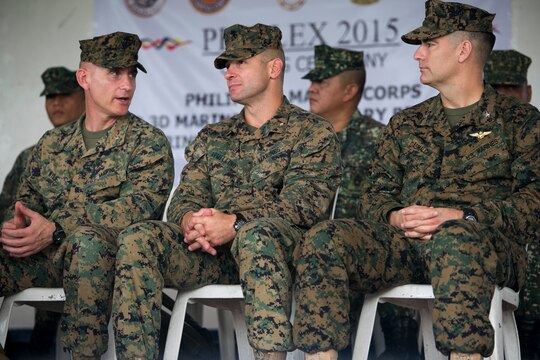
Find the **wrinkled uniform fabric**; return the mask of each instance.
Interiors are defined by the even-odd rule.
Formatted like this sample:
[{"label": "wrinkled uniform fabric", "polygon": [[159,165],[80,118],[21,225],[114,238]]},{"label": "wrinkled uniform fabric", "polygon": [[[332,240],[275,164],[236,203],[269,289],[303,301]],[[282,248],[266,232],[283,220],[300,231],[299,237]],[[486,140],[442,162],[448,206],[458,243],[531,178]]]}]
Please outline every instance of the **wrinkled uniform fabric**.
[{"label": "wrinkled uniform fabric", "polygon": [[13,258],[5,251],[0,251],[0,288],[4,297],[30,287],[64,287],[66,295],[62,325],[64,346],[71,351],[87,356],[94,356],[104,353],[107,348],[107,328],[110,312],[114,275],[114,264],[117,247],[116,239],[121,230],[131,224],[144,220],[161,218],[173,182],[174,174],[172,152],[164,133],[129,113],[113,124],[106,138],[100,140],[95,148],[86,150],[81,132],[83,118],[76,122],[47,132],[35,147],[18,194],[17,199],[46,218],[61,224],[67,236],[61,245],[51,245],[39,253],[23,258]]},{"label": "wrinkled uniform fabric", "polygon": [[29,162],[33,150],[33,146],[24,150],[18,155],[12,168],[4,180],[2,191],[0,194],[0,224],[8,220],[13,217],[10,211],[15,201],[18,190],[22,182],[22,177],[26,166]]},{"label": "wrinkled uniform fabric", "polygon": [[368,117],[361,114],[357,111],[353,115],[347,127],[341,131],[337,133],[341,148],[341,154],[343,165],[343,176],[339,191],[338,199],[334,218],[353,218],[357,217],[359,204],[361,198],[363,181],[369,176],[372,161],[375,155],[375,146],[377,138],[384,125]]},{"label": "wrinkled uniform fabric", "polygon": [[[168,222],[148,222],[135,225],[123,231],[120,235],[114,299],[122,299],[113,304],[113,315],[118,332],[116,340],[117,351],[127,358],[138,355],[151,360],[157,358],[160,321],[161,291],[164,286],[176,287],[180,290],[218,283],[240,283],[245,297],[249,342],[256,349],[266,351],[283,351],[293,349],[290,318],[293,274],[291,268],[294,249],[305,230],[319,221],[328,208],[341,177],[341,166],[338,140],[329,122],[290,104],[285,97],[275,116],[257,130],[251,131],[245,123],[242,113],[216,124],[206,126],[186,150],[187,163],[182,172],[180,184],[174,194],[167,212]],[[178,225],[187,211],[197,211],[202,208],[215,208],[224,212],[242,214],[248,221],[239,231],[232,243],[218,247],[218,255],[214,256],[198,251],[190,252],[183,240],[182,232]]]},{"label": "wrinkled uniform fabric", "polygon": [[[493,330],[488,319],[490,304],[495,285],[517,288],[523,286],[526,261],[525,244],[533,240],[540,213],[540,117],[537,109],[496,93],[491,87],[487,86],[477,107],[451,128],[446,119],[439,95],[395,115],[381,135],[371,177],[367,181],[360,212],[362,220],[339,220],[320,223],[305,234],[301,255],[297,260],[297,305],[295,321],[301,322],[299,329],[308,328],[311,333],[319,333],[304,350],[308,351],[317,347],[341,349],[347,345],[351,329],[348,319],[349,295],[358,292],[369,293],[406,283],[429,283],[433,285],[435,296],[433,316],[437,348],[445,353],[455,350],[466,353],[480,353],[486,357],[493,349]],[[428,242],[407,238],[401,230],[388,224],[387,217],[390,211],[415,204],[462,209],[468,206],[477,212],[478,222],[455,220],[443,223]],[[299,332],[294,334],[300,339],[304,334]]]}]

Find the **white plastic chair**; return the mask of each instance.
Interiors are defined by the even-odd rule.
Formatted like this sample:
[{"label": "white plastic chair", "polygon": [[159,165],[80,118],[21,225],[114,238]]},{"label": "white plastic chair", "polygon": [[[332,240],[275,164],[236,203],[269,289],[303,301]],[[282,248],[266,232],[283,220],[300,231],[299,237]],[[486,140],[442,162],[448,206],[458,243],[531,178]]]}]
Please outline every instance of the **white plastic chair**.
[{"label": "white plastic chair", "polygon": [[[207,285],[200,288],[192,290],[179,291],[175,303],[171,317],[164,352],[164,360],[174,360],[178,359],[182,335],[185,316],[188,304],[193,303],[201,303],[218,309],[218,319],[220,354],[221,359],[227,360],[236,358],[236,352],[234,344],[234,333],[227,320],[225,310],[231,311],[233,318],[234,328],[240,360],[254,360],[253,351],[247,339],[247,331],[244,314],[244,306],[242,290],[240,285]],[[339,186],[335,193],[330,215],[330,219],[334,218],[339,192]],[[299,350],[295,350],[287,355],[287,359],[303,359],[303,353]]]},{"label": "white plastic chair", "polygon": [[[436,350],[432,326],[432,311],[434,295],[432,285],[409,285],[399,286],[373,294],[366,295],[358,325],[353,353],[353,360],[364,360],[368,358],[369,346],[371,340],[378,304],[386,302],[419,310],[421,322],[421,328],[424,346],[425,358],[432,360],[445,360],[448,358]],[[507,359],[520,360],[519,340],[513,311],[519,306],[519,294],[509,288],[502,288],[496,287],[492,301],[489,318],[495,330],[495,348],[490,360],[502,360]]]},{"label": "white plastic chair", "polygon": [[[185,315],[189,303],[198,303],[217,308],[219,310],[230,310],[233,316],[234,330],[236,331],[239,356],[241,360],[248,359],[252,359],[252,351],[247,339],[247,331],[245,323],[243,307],[243,295],[240,285],[208,285],[197,289],[181,291],[178,292],[174,307],[171,316],[164,352],[164,360],[174,360],[178,359],[183,330]],[[234,359],[236,352],[234,346],[234,333],[228,325],[223,311],[218,311],[220,355],[222,359]]]},{"label": "white plastic chair", "polygon": [[[247,329],[245,323],[243,293],[240,285],[207,285],[200,288],[192,290],[179,291],[175,303],[170,320],[164,353],[164,360],[174,360],[178,359],[183,330],[185,316],[188,304],[200,304],[216,308],[218,309],[219,342],[221,359],[236,359],[236,351],[234,337],[236,332],[236,345],[238,349],[238,358],[241,360],[254,360],[253,351],[247,339]],[[303,359],[303,354],[299,349],[286,355],[288,360],[298,360]],[[232,313],[234,329],[230,327],[230,321],[226,317],[226,309]]]},{"label": "white plastic chair", "polygon": [[4,297],[0,310],[0,342],[2,346],[5,346],[11,314],[13,309],[13,305],[18,304],[18,305],[27,304],[46,310],[58,312],[62,312],[65,299],[63,288],[30,288],[8,297]]},{"label": "white plastic chair", "polygon": [[[12,311],[14,305],[27,305],[49,311],[62,312],[65,299],[65,294],[62,288],[37,288],[26,289],[16,294],[4,298],[0,310],[0,343],[5,346]],[[114,338],[112,330],[112,323],[109,323],[109,334],[108,351],[102,357],[103,360],[116,360],[116,356],[114,348]],[[63,352],[60,346],[57,345],[56,359],[69,359],[69,355]]]}]

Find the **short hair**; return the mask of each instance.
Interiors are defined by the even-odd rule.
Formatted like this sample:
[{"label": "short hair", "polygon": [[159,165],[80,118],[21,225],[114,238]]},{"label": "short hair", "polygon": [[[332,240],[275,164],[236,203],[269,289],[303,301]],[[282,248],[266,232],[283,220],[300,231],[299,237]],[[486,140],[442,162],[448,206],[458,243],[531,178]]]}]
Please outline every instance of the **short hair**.
[{"label": "short hair", "polygon": [[265,62],[268,62],[273,59],[278,58],[282,61],[283,65],[280,77],[283,81],[284,77],[285,69],[286,65],[284,52],[282,48],[277,49],[271,48],[272,49],[267,49],[261,53],[261,60]]},{"label": "short hair", "polygon": [[471,41],[473,45],[473,52],[475,52],[481,66],[483,67],[490,55],[495,43],[496,38],[494,33],[482,32],[457,31],[449,35],[457,41],[462,41],[466,39]]},{"label": "short hair", "polygon": [[346,70],[339,74],[341,78],[342,83],[345,85],[352,83],[356,84],[358,87],[358,95],[360,98],[363,93],[366,81],[366,72],[365,68],[361,68],[363,69]]}]

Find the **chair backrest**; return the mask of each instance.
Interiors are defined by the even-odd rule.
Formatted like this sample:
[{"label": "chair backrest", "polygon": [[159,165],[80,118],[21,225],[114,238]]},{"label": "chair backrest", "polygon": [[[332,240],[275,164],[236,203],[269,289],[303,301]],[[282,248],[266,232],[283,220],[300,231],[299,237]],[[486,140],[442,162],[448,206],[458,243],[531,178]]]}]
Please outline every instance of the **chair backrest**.
[{"label": "chair backrest", "polygon": [[340,186],[338,186],[335,193],[333,202],[332,207],[332,209],[330,215],[330,219],[333,220],[335,216],[335,212],[337,207],[338,197],[339,196]]}]

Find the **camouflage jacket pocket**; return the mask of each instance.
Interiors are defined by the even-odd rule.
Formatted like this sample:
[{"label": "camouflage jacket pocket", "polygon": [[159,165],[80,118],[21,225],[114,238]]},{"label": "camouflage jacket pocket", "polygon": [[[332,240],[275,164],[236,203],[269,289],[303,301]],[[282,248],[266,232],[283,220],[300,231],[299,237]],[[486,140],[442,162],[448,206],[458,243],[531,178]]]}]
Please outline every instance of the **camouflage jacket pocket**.
[{"label": "camouflage jacket pocket", "polygon": [[111,171],[103,174],[98,178],[91,182],[87,183],[84,187],[84,191],[91,202],[97,203],[115,199],[119,197],[121,188],[128,178],[125,170],[117,172],[111,169]]},{"label": "camouflage jacket pocket", "polygon": [[[31,176],[28,178],[28,182],[33,192],[37,192],[44,204],[46,209],[55,209],[61,207],[67,196],[70,184],[56,176]],[[30,194],[24,191],[18,195],[21,195],[24,200],[27,196],[32,197]],[[28,189],[27,187],[22,190]]]},{"label": "camouflage jacket pocket", "polygon": [[493,179],[503,179],[512,177],[511,170],[511,160],[508,152],[505,147],[498,146],[489,150],[490,154],[489,157],[480,156],[478,157],[473,157],[464,163],[465,177],[466,181],[474,182]]},{"label": "camouflage jacket pocket", "polygon": [[271,188],[280,189],[283,187],[283,183],[286,170],[287,169],[286,162],[279,158],[277,158],[272,160],[272,163],[262,164],[254,168],[250,175],[250,181],[256,189],[260,190],[271,187]]}]

